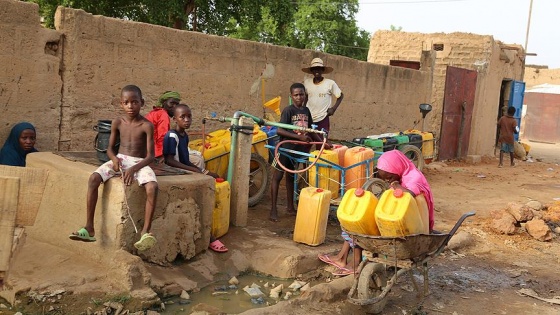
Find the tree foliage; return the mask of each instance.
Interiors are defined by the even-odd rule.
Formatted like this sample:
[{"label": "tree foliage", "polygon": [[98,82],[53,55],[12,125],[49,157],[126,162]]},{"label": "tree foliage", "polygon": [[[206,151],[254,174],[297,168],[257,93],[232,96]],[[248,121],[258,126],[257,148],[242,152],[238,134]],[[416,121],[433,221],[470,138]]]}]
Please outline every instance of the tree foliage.
[{"label": "tree foliage", "polygon": [[370,34],[357,27],[355,17],[359,8],[358,0],[208,0],[142,0],[138,1],[128,0],[26,0],[40,4],[41,13],[47,26],[53,27],[54,13],[58,5],[81,9],[93,14],[125,19],[212,34],[287,46],[317,50],[333,54],[342,55],[366,61]]}]

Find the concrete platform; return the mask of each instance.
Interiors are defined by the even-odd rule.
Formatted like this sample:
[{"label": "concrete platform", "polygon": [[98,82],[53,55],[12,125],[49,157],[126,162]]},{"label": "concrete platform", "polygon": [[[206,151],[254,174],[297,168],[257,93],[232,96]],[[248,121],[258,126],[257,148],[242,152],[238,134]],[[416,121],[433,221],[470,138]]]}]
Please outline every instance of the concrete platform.
[{"label": "concrete platform", "polygon": [[83,257],[95,260],[111,262],[116,251],[123,249],[130,253],[136,254],[146,261],[162,265],[170,264],[179,256],[187,260],[206,249],[209,243],[215,187],[214,180],[210,177],[199,174],[193,174],[170,176],[158,176],[159,192],[151,231],[158,240],[156,247],[141,253],[136,253],[133,244],[141,235],[136,234],[125,204],[127,198],[131,216],[139,230],[142,228],[145,203],[145,190],[135,183],[125,188],[119,178],[113,178],[100,186],[95,223],[97,242],[89,243],[69,240],[68,235],[83,226],[86,220],[86,195],[89,177],[96,167],[82,162],[71,161],[52,153],[41,152],[28,155],[27,167],[44,169],[48,171],[45,188],[34,225],[26,230],[28,237],[57,246],[61,246]]}]

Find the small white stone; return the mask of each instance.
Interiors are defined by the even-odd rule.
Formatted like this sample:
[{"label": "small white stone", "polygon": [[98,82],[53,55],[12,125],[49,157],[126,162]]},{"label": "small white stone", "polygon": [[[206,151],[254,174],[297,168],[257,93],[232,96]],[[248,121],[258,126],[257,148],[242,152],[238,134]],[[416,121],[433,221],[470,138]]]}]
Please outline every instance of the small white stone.
[{"label": "small white stone", "polygon": [[288,292],[285,293],[284,300],[288,300],[292,294],[292,293],[288,291]]},{"label": "small white stone", "polygon": [[182,299],[186,300],[190,300],[190,295],[184,290],[182,290],[180,297]]},{"label": "small white stone", "polygon": [[267,281],[263,286],[263,287],[268,288],[269,287],[269,283]]},{"label": "small white stone", "polygon": [[306,283],[301,281],[295,280],[294,281],[294,282],[288,287],[294,291],[296,291],[306,284]]},{"label": "small white stone", "polygon": [[269,297],[272,298],[278,299],[280,295],[281,294],[277,291],[272,290],[270,293]]},{"label": "small white stone", "polygon": [[239,281],[235,276],[233,277],[227,282],[231,285],[238,285],[239,283]]}]

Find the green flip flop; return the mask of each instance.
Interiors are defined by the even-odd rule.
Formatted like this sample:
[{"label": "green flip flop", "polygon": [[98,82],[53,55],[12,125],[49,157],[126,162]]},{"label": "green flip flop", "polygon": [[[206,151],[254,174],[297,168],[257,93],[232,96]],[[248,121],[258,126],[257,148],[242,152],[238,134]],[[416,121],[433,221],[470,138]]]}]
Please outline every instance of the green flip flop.
[{"label": "green flip flop", "polygon": [[157,241],[154,236],[149,233],[145,233],[138,242],[134,243],[134,247],[140,251],[144,251],[149,249],[153,247],[156,243]]},{"label": "green flip flop", "polygon": [[87,242],[95,242],[96,240],[97,239],[93,236],[90,236],[89,232],[84,228],[82,228],[76,232],[69,235],[69,237],[71,240]]}]

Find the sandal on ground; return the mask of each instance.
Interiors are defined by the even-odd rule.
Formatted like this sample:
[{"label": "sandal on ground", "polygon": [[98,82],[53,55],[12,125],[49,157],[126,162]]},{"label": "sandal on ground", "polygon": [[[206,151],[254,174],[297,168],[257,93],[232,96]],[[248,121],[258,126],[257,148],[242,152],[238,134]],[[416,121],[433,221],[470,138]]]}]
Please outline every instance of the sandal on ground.
[{"label": "sandal on ground", "polygon": [[222,243],[218,240],[216,240],[209,244],[209,248],[214,251],[220,253],[227,252],[228,250],[228,248]]},{"label": "sandal on ground", "polygon": [[150,233],[144,233],[138,242],[134,243],[134,247],[140,251],[144,251],[149,249],[153,247],[156,243],[157,241],[155,237]]},{"label": "sandal on ground", "polygon": [[322,261],[323,262],[336,267],[339,268],[343,268],[343,267],[338,265],[334,262],[331,259],[327,254],[320,254],[319,256],[318,254],[318,259]]},{"label": "sandal on ground", "polygon": [[345,276],[354,274],[354,271],[346,268],[339,268],[331,273],[333,274],[331,275],[338,276]]},{"label": "sandal on ground", "polygon": [[90,236],[89,232],[84,228],[82,228],[79,230],[69,235],[69,237],[71,240],[87,242],[95,242],[96,240],[97,239],[93,236]]}]

